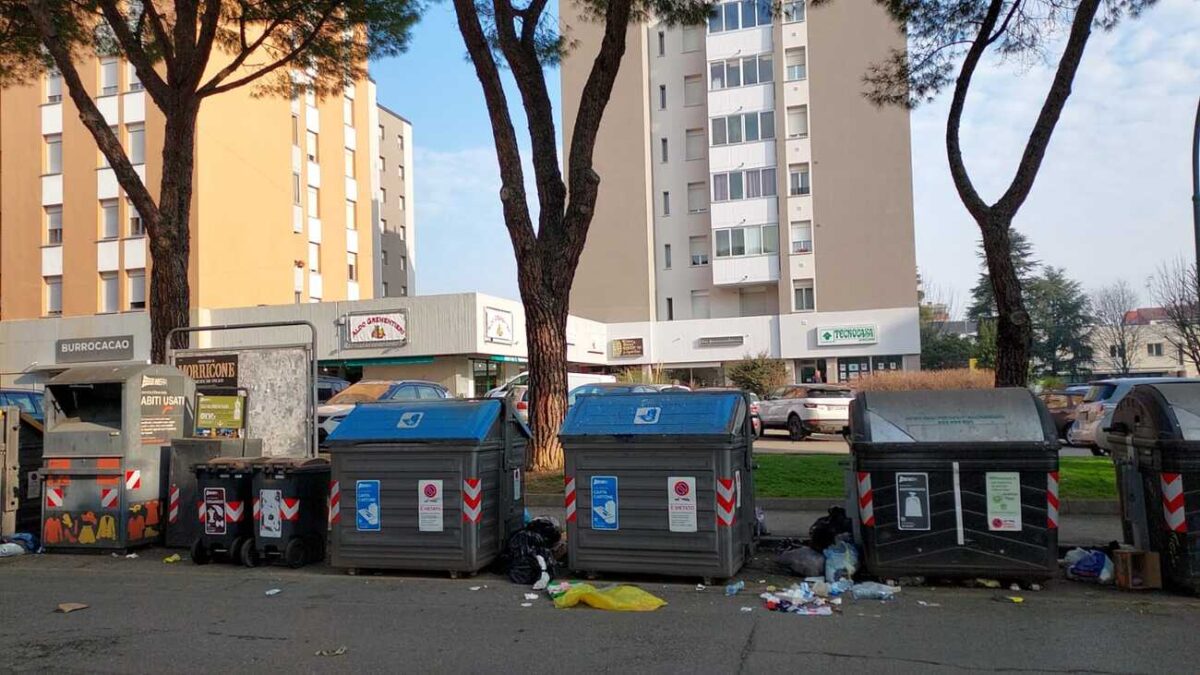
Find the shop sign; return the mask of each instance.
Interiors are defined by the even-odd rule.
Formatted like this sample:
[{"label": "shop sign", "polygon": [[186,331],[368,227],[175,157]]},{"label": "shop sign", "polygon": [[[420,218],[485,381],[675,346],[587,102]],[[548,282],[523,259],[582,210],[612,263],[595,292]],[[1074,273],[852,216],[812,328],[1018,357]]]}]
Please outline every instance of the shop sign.
[{"label": "shop sign", "polygon": [[874,344],[878,343],[878,326],[874,324],[861,324],[859,325],[829,326],[818,326],[817,331],[817,346],[857,345]]},{"label": "shop sign", "polygon": [[703,337],[697,339],[697,346],[702,348],[723,347],[734,347],[744,345],[744,336],[738,335],[733,336],[725,336]]},{"label": "shop sign", "polygon": [[56,341],[56,363],[80,363],[110,361],[131,361],[134,357],[133,345],[134,341],[134,335],[122,335],[91,338],[61,339]]},{"label": "shop sign", "polygon": [[193,379],[198,387],[236,388],[238,384],[238,372],[239,358],[237,354],[226,354],[210,356],[180,356],[175,359],[175,366]]},{"label": "shop sign", "polygon": [[616,358],[631,357],[640,357],[644,355],[644,339],[640,338],[625,338],[612,340],[610,343],[610,349],[612,357]]},{"label": "shop sign", "polygon": [[364,348],[393,345],[403,345],[407,343],[407,317],[404,311],[352,314],[346,317],[346,346],[352,348]]},{"label": "shop sign", "polygon": [[485,321],[485,341],[502,344],[513,344],[514,338],[513,314],[509,311],[488,307],[484,307]]}]

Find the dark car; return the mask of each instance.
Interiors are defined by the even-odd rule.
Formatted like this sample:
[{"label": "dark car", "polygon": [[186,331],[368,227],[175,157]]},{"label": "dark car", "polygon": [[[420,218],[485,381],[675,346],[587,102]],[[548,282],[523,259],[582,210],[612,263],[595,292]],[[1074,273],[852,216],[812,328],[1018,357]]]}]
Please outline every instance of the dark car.
[{"label": "dark car", "polygon": [[579,395],[602,395],[641,393],[688,392],[689,388],[681,385],[646,383],[628,383],[612,382],[610,383],[595,383],[582,385],[570,391],[568,395],[568,405],[573,406]]},{"label": "dark car", "polygon": [[29,415],[40,422],[44,422],[44,412],[43,393],[39,391],[20,389],[0,389],[0,406],[15,406],[20,409],[21,413]]},{"label": "dark car", "polygon": [[1066,439],[1068,431],[1076,419],[1076,412],[1078,405],[1084,401],[1085,392],[1073,392],[1069,390],[1045,390],[1038,396],[1046,406],[1051,415],[1060,439]]},{"label": "dark car", "polygon": [[420,380],[363,380],[343,390],[317,408],[318,439],[321,444],[354,408],[357,404],[387,401],[395,401],[451,398],[450,391],[438,383]]}]

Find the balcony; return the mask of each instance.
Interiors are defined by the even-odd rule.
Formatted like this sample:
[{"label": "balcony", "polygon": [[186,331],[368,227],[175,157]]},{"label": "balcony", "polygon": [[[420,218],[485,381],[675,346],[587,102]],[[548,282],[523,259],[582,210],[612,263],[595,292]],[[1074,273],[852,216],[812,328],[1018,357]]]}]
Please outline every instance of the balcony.
[{"label": "balcony", "polygon": [[717,286],[739,286],[778,282],[779,278],[779,256],[775,254],[715,258],[712,262],[713,274],[713,284]]}]

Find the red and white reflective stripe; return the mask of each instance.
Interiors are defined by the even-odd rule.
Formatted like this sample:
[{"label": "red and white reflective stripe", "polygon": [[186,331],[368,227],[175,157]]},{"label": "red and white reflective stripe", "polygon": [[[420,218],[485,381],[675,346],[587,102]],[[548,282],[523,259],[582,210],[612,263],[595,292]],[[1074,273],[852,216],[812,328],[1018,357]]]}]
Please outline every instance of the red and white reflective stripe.
[{"label": "red and white reflective stripe", "polygon": [[62,507],[64,502],[63,489],[60,487],[47,488],[46,497],[46,507],[57,508]]},{"label": "red and white reflective stripe", "polygon": [[875,527],[875,522],[873,507],[873,492],[870,472],[857,472],[859,510],[860,514],[861,524],[868,527]]},{"label": "red and white reflective stripe", "polygon": [[567,476],[565,479],[565,494],[566,522],[576,522],[576,482],[574,477]]},{"label": "red and white reflective stripe", "polygon": [[1182,473],[1162,473],[1161,478],[1163,509],[1168,530],[1179,533],[1187,533],[1185,502]]},{"label": "red and white reflective stripe", "polygon": [[169,494],[168,522],[173,524],[177,522],[179,514],[179,508],[180,492],[178,486],[173,485],[170,487]]},{"label": "red and white reflective stripe", "polygon": [[141,488],[141,475],[140,470],[127,470],[125,473],[125,486],[127,490],[136,490]]},{"label": "red and white reflective stripe", "polygon": [[253,507],[252,509],[253,513],[252,517],[254,521],[259,521],[261,518],[261,501],[259,497],[255,497],[253,503]]},{"label": "red and white reflective stripe", "polygon": [[119,494],[117,488],[101,488],[101,509],[113,509],[118,507],[118,498]]},{"label": "red and white reflective stripe", "polygon": [[206,510],[205,505],[203,501],[197,501],[197,513],[198,519],[202,524],[205,520]]},{"label": "red and white reflective stripe", "polygon": [[227,520],[234,523],[241,522],[244,515],[244,502],[236,501],[226,502],[225,509]]},{"label": "red and white reflective stripe", "polygon": [[340,482],[335,480],[330,482],[329,511],[329,524],[331,525],[340,522]]},{"label": "red and white reflective stripe", "polygon": [[1058,529],[1059,513],[1059,472],[1048,472],[1047,497],[1047,529]]},{"label": "red and white reflective stripe", "polygon": [[282,519],[288,521],[294,521],[298,520],[300,502],[299,498],[285,498],[282,499],[281,509],[282,513]]},{"label": "red and white reflective stripe", "polygon": [[735,518],[735,509],[736,497],[734,479],[728,478],[718,478],[716,486],[716,517],[718,526],[733,526]]},{"label": "red and white reflective stripe", "polygon": [[463,482],[463,522],[479,523],[481,516],[482,490],[481,479],[477,478],[466,478]]}]

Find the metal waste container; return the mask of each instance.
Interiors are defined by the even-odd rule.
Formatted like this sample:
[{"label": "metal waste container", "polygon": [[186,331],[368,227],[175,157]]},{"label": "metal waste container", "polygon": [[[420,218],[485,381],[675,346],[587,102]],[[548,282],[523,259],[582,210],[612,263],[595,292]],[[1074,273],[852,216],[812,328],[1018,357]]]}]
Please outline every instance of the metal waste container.
[{"label": "metal waste container", "polygon": [[505,400],[426,400],[358,405],[326,440],[332,460],[333,478],[330,489],[331,565],[354,572],[360,569],[446,570],[452,574],[473,573],[490,564],[500,554],[508,535],[522,526],[524,509],[523,471],[528,430]]},{"label": "metal waste container", "polygon": [[164,448],[191,428],[193,381],[178,370],[163,365],[85,366],[70,369],[48,381],[43,458],[42,538],[46,549],[81,548],[123,549],[156,541],[162,533],[163,460]]},{"label": "metal waste container", "polygon": [[330,479],[330,463],[324,459],[273,458],[260,460],[254,464],[253,497],[254,545],[240,549],[241,562],[251,568],[264,559],[279,559],[294,568],[324,560],[326,535],[328,530],[327,508]]},{"label": "metal waste container", "polygon": [[1057,572],[1059,446],[1053,421],[1044,405],[1029,390],[1018,388],[959,391],[859,392],[851,407],[851,449],[857,489],[855,495],[866,569],[878,577],[923,576],[942,578],[989,578],[1031,580],[1048,579]]},{"label": "metal waste container", "polygon": [[242,559],[244,549],[254,545],[254,530],[249,506],[251,501],[254,461],[242,458],[218,457],[195,466],[198,500],[195,507],[200,526],[198,535],[190,550],[193,563],[203,565],[220,556],[235,563]]},{"label": "metal waste container", "polygon": [[580,396],[569,412],[559,435],[564,446],[569,567],[581,573],[639,573],[719,579],[734,576],[753,552],[755,515],[752,464],[753,428],[746,396],[736,392],[683,392],[677,393]]},{"label": "metal waste container", "polygon": [[1121,482],[1122,514],[1126,530],[1134,545],[1160,553],[1165,581],[1172,586],[1200,594],[1200,381],[1135,385],[1115,408],[1111,428],[1101,431],[1107,435],[1123,477],[1132,478]]},{"label": "metal waste container", "polygon": [[199,534],[200,520],[195,515],[194,507],[201,499],[197,489],[195,466],[218,457],[231,457],[258,458],[262,453],[262,439],[218,438],[182,438],[173,440],[169,451],[165,546],[173,548],[189,548],[194,544]]}]

